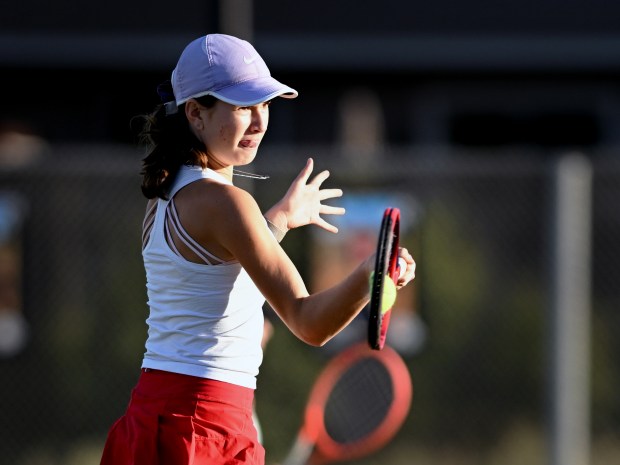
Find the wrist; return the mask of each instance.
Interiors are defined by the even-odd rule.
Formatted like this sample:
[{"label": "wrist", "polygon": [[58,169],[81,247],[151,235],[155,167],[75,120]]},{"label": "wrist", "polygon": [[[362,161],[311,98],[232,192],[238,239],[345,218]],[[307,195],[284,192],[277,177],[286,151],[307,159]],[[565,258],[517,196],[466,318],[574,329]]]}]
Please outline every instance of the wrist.
[{"label": "wrist", "polygon": [[269,229],[279,243],[280,242],[282,241],[287,231],[287,230],[282,229],[273,222],[270,219],[265,216],[266,221]]},{"label": "wrist", "polygon": [[279,230],[285,233],[289,231],[288,222],[288,217],[285,208],[281,205],[280,201],[265,213],[264,217]]}]

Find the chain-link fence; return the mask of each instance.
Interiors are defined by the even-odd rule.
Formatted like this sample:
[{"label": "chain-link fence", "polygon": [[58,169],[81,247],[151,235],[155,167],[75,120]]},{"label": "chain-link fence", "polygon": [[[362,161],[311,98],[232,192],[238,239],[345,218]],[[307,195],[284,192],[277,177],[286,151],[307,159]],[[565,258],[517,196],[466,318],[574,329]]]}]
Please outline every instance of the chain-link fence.
[{"label": "chain-link fence", "polygon": [[[554,156],[549,154],[480,154],[414,150],[390,151],[359,161],[331,150],[312,149],[318,169],[329,168],[333,175],[326,184],[343,187],[349,215],[360,222],[342,223],[338,239],[309,228],[290,232],[283,244],[312,289],[324,286],[330,269],[352,260],[372,235],[373,205],[398,201],[406,226],[402,240],[418,261],[417,279],[399,300],[391,328],[394,344],[406,361],[414,382],[413,407],[402,429],[387,447],[357,464],[549,464],[550,412],[552,408],[550,326],[554,201]],[[140,229],[144,205],[139,189],[139,153],[123,147],[56,147],[30,165],[0,168],[0,299],[0,463],[15,465],[88,465],[98,463],[107,430],[124,410],[138,375],[146,332],[146,292],[140,253]],[[620,455],[620,398],[616,393],[620,372],[619,270],[620,252],[620,157],[589,154],[593,165],[592,254],[592,281],[590,403],[591,464],[612,464]],[[275,319],[274,330],[259,377],[256,403],[270,465],[282,459],[295,438],[312,380],[342,343],[337,340],[320,349],[302,345]],[[239,180],[266,208],[282,195],[303,163],[289,148],[264,148],[254,169],[272,175],[269,181]]]}]

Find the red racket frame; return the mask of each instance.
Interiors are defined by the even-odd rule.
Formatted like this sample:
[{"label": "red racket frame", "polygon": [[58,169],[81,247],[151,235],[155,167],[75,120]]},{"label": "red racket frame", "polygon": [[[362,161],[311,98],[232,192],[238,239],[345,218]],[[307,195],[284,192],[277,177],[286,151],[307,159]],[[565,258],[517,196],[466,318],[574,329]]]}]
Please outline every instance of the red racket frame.
[{"label": "red racket frame", "polygon": [[[334,461],[351,460],[365,456],[379,449],[389,442],[399,429],[409,413],[413,395],[413,384],[408,368],[398,353],[387,346],[383,351],[373,351],[364,343],[359,343],[351,346],[333,358],[318,377],[313,386],[305,412],[305,419],[301,434],[308,443],[314,443],[314,450],[309,462],[315,465]],[[381,424],[368,436],[355,442],[344,444],[334,441],[327,432],[324,421],[324,410],[330,394],[339,379],[348,369],[362,358],[374,358],[384,365],[392,380],[393,392],[393,401],[387,414]]]},{"label": "red racket frame", "polygon": [[382,313],[383,287],[385,279],[392,279],[396,284],[399,274],[398,264],[400,225],[400,212],[398,208],[389,207],[385,209],[380,229],[376,255],[375,267],[371,287],[370,310],[368,332],[368,343],[373,350],[383,350],[385,343],[391,315],[391,309]]}]

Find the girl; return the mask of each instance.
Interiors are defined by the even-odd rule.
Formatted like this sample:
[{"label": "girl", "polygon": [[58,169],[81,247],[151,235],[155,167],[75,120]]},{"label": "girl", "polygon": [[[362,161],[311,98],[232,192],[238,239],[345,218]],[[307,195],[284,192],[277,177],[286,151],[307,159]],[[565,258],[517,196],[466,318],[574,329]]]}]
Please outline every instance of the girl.
[{"label": "girl", "polygon": [[[368,282],[375,257],[368,257],[343,281],[324,292],[309,294],[297,269],[278,243],[289,229],[313,223],[333,233],[338,230],[319,216],[323,214],[344,214],[343,209],[321,205],[324,200],[343,195],[339,189],[320,189],[330,173],[323,171],[310,181],[314,162],[310,159],[281,201],[263,215],[251,194],[233,185],[234,168],[253,162],[268,125],[270,100],[277,97],[295,98],[298,92],[274,79],[260,56],[249,43],[228,35],[212,34],[195,40],[185,48],[172,75],[171,89],[159,89],[165,102],[143,120],[142,138],[150,148],[143,162],[142,192],[149,199],[143,226],[143,250],[149,307],[148,336],[140,377],[126,412],[110,429],[101,463],[105,465],[264,464],[264,453],[252,421],[252,402],[259,366],[262,360],[263,305],[266,300],[290,330],[303,342],[320,347],[347,325],[369,301]],[[414,278],[415,264],[409,252],[400,249],[408,267],[397,286],[402,287]]]}]

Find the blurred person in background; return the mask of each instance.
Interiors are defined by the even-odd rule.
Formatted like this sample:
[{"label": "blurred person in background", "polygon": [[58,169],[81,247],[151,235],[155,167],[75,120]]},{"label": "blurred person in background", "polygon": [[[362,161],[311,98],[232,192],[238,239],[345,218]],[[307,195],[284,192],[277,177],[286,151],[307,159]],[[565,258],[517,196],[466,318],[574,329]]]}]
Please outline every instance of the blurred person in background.
[{"label": "blurred person in background", "polygon": [[[251,175],[234,170],[253,161],[268,125],[270,102],[276,97],[295,98],[298,92],[274,79],[259,54],[250,43],[228,35],[212,34],[193,40],[183,51],[172,75],[170,86],[160,86],[161,105],[142,119],[141,137],[149,149],[143,161],[142,191],[148,199],[143,227],[143,251],[149,307],[148,335],[141,373],[125,414],[111,427],[100,462],[104,465],[147,464],[264,464],[264,452],[251,416],[257,374],[262,360],[263,306],[265,299],[292,332],[303,342],[320,347],[341,331],[369,302],[369,277],[374,265],[374,256],[366,257],[349,275],[326,290],[310,295],[298,271],[278,242],[289,229],[312,224],[334,233],[338,230],[319,215],[344,213],[343,209],[324,205],[320,202],[343,195],[341,190],[320,188],[330,174],[325,170],[310,180],[314,166],[310,158],[282,199],[263,215],[252,195],[232,184],[234,174]],[[401,288],[414,278],[415,262],[405,248],[399,252],[409,265],[397,286]]]}]

